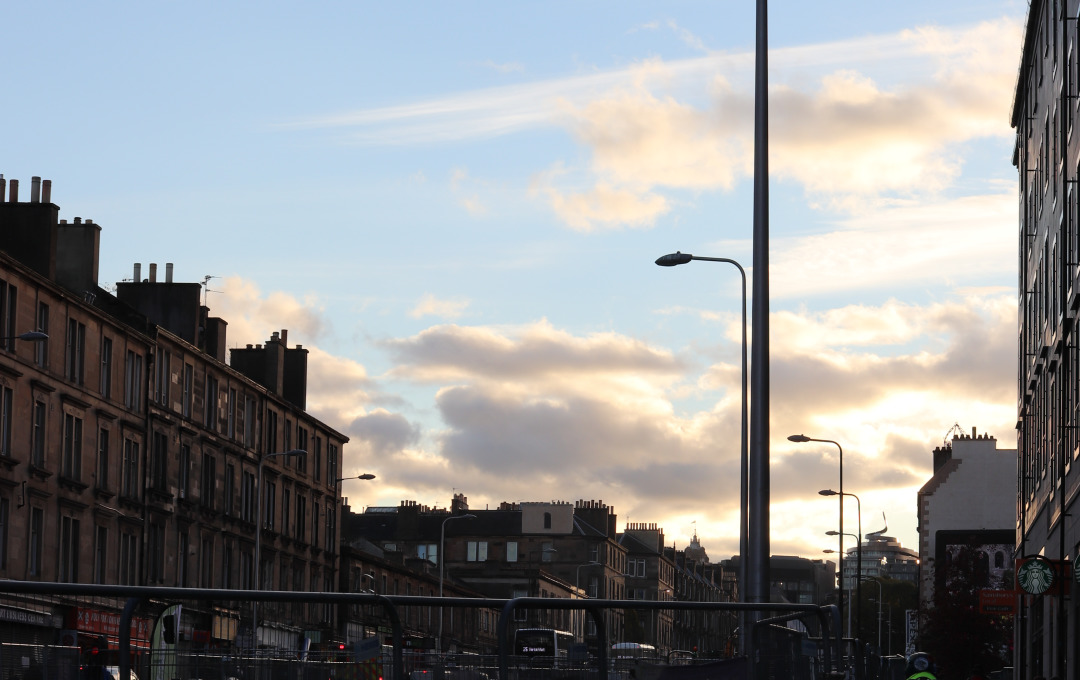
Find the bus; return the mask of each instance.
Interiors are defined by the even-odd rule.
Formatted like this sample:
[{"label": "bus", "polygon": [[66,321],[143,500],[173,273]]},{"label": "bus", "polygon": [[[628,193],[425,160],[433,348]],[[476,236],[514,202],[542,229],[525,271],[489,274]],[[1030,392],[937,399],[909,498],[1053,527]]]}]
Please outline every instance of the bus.
[{"label": "bus", "polygon": [[514,653],[518,658],[519,662],[526,662],[533,667],[555,667],[567,665],[567,658],[571,648],[576,643],[573,633],[547,628],[524,628],[516,631],[514,641]]},{"label": "bus", "polygon": [[609,663],[615,671],[626,671],[637,666],[640,662],[655,663],[660,663],[657,649],[651,644],[632,642],[622,642],[612,644]]}]

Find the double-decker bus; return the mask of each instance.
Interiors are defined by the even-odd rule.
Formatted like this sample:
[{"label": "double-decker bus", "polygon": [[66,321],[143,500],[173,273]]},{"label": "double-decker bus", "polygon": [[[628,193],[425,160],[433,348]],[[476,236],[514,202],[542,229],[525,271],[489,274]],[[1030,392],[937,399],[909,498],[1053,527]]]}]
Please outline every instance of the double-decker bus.
[{"label": "double-decker bus", "polygon": [[534,667],[557,667],[567,665],[567,657],[571,648],[576,643],[573,633],[547,628],[525,628],[515,631],[514,652],[520,662],[525,662]]}]

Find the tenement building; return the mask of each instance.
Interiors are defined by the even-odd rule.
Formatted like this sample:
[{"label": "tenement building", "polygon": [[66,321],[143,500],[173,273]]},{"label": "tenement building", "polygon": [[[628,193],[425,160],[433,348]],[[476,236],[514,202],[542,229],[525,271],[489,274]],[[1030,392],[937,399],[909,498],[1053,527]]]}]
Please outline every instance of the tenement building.
[{"label": "tenement building", "polygon": [[[275,332],[264,343],[234,350],[226,363],[226,321],[213,317],[200,301],[202,284],[173,282],[173,267],[133,267],[133,277],[110,292],[98,285],[99,226],[88,219],[60,220],[49,182],[34,177],[28,201],[19,201],[18,183],[0,178],[0,578],[32,581],[211,588],[334,591],[338,580],[338,484],[345,436],[306,413],[307,349],[287,344],[287,331]],[[334,613],[324,606],[207,602],[186,604],[178,629],[181,642],[228,648],[240,638],[250,643],[299,649],[305,637],[317,642],[335,633]],[[117,644],[120,602],[61,597],[0,596],[0,639],[30,644]],[[136,649],[146,645],[150,621],[137,618],[131,632]]]},{"label": "tenement building", "polygon": [[[1080,299],[1080,199],[1080,130],[1076,129],[1080,92],[1077,0],[1033,0],[1029,6],[1011,120],[1016,135],[1013,159],[1019,182],[1018,401],[1016,557],[1018,564],[1031,558],[1053,568],[1060,578],[1063,564],[1075,561],[1080,550],[1080,508],[1075,507],[1080,481],[1080,467],[1074,464],[1080,454],[1080,329],[1076,328]],[[1053,676],[1076,677],[1080,636],[1077,613],[1078,599],[1059,587],[1019,595],[1016,622],[1015,664],[1017,677]]]}]

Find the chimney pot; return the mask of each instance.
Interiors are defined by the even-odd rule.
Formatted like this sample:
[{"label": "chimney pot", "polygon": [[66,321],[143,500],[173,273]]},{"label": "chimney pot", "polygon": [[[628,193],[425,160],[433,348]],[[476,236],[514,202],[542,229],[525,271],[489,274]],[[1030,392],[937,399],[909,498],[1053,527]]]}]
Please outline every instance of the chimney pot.
[{"label": "chimney pot", "polygon": [[18,202],[18,191],[19,181],[16,179],[12,179],[10,182],[10,190],[9,194],[10,198],[10,202],[14,203]]},{"label": "chimney pot", "polygon": [[173,270],[174,266],[173,263],[166,263],[166,283],[173,283]]},{"label": "chimney pot", "polygon": [[157,267],[157,263],[149,263],[149,281],[152,283],[156,283]]},{"label": "chimney pot", "polygon": [[45,203],[51,203],[51,180],[44,180],[42,184],[42,196],[41,200]]},{"label": "chimney pot", "polygon": [[40,198],[41,178],[38,176],[33,176],[31,182],[31,202],[36,203],[40,202]]},{"label": "chimney pot", "polygon": [[74,217],[74,221],[73,219],[74,224],[79,225],[77,224],[82,224],[82,218],[80,217]]},{"label": "chimney pot", "polygon": [[137,283],[141,282],[141,263],[134,263],[133,276],[133,282]]}]

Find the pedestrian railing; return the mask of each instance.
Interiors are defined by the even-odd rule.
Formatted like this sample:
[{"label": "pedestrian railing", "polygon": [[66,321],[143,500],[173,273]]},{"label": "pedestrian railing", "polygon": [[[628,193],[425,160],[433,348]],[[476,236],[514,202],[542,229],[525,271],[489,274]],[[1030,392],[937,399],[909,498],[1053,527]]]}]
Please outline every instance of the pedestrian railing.
[{"label": "pedestrian railing", "polygon": [[[6,653],[0,646],[0,680],[560,680],[572,678],[628,680],[629,670],[612,664],[605,614],[611,611],[725,612],[744,615],[749,630],[745,654],[733,659],[687,660],[679,665],[643,660],[631,669],[636,680],[694,680],[701,678],[744,680],[803,680],[842,675],[852,664],[835,632],[841,628],[837,607],[793,604],[542,598],[500,599],[387,595],[371,593],[328,593],[289,591],[265,591],[0,581],[0,597],[46,596],[70,601],[107,600],[124,603],[117,632],[116,664],[108,664],[110,675],[89,676],[84,662],[77,675],[72,676],[70,651],[52,653],[47,662],[42,651],[38,667],[45,673],[37,678],[9,663],[14,646]],[[184,650],[171,650],[164,663],[148,648],[134,646],[130,633],[134,619],[155,620],[171,603],[194,602],[209,610],[216,603],[279,603],[297,606],[319,604],[373,607],[381,611],[381,621],[389,627],[392,645],[363,663],[343,660],[347,653],[268,650],[259,649],[253,644],[213,653]],[[402,611],[413,606],[497,611],[497,655],[423,655],[410,651],[406,665]],[[595,655],[538,669],[530,667],[527,659],[515,657],[512,637],[515,618],[527,610],[582,611],[595,626]]]}]

